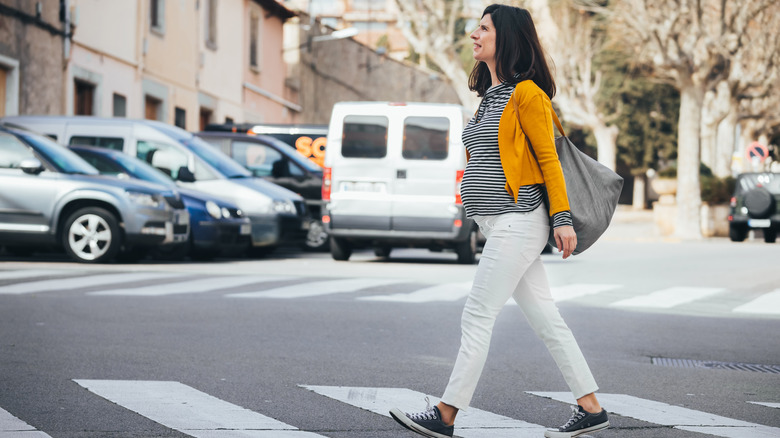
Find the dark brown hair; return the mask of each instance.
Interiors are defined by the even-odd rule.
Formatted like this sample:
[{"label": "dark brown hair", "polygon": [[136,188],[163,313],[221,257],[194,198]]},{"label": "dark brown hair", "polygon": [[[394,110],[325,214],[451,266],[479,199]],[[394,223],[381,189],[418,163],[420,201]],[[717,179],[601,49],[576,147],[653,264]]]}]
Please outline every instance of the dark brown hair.
[{"label": "dark brown hair", "polygon": [[[530,14],[528,10],[505,5],[494,4],[487,7],[482,15],[490,14],[496,31],[495,64],[497,77],[502,83],[507,82],[515,84],[525,80],[532,80],[552,99],[556,91],[556,86]],[[469,88],[481,97],[492,85],[491,74],[485,62],[477,62],[474,67],[469,77]]]}]

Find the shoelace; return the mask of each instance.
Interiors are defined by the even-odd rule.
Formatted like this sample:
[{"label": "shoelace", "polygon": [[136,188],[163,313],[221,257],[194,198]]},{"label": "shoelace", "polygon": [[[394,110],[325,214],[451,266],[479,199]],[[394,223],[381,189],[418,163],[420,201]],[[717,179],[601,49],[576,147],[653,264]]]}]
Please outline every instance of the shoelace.
[{"label": "shoelace", "polygon": [[567,423],[562,426],[562,429],[565,429],[572,425],[584,417],[585,417],[586,413],[584,411],[580,411],[578,407],[571,406],[569,407],[573,410],[572,416],[567,422]]},{"label": "shoelace", "polygon": [[425,411],[414,413],[409,414],[409,413],[406,414],[409,418],[416,421],[427,420],[433,420],[437,419],[436,412],[430,403],[429,397],[425,398],[427,406]]}]

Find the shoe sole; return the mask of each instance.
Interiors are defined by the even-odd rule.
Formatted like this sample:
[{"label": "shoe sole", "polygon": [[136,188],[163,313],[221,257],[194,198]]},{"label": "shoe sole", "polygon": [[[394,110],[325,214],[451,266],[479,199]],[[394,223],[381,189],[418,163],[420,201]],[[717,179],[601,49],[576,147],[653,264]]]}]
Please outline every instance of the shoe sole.
[{"label": "shoe sole", "polygon": [[609,421],[587,428],[575,431],[569,432],[549,431],[551,430],[545,431],[544,436],[546,438],[573,438],[588,432],[594,432],[605,429],[609,427]]},{"label": "shoe sole", "polygon": [[419,425],[407,417],[405,413],[396,408],[392,408],[389,412],[392,418],[396,420],[400,424],[407,429],[424,436],[431,438],[453,438],[449,435],[445,435],[434,432]]}]

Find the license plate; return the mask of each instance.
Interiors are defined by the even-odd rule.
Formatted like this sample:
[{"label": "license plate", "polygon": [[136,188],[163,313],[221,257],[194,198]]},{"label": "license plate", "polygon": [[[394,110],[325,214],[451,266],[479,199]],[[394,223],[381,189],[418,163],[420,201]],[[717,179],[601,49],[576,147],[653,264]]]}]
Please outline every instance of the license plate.
[{"label": "license plate", "polygon": [[189,223],[189,218],[187,214],[177,214],[177,216],[176,221],[177,225],[185,225]]},{"label": "license plate", "polygon": [[242,235],[247,235],[251,234],[251,224],[241,224],[240,227],[239,234]]},{"label": "license plate", "polygon": [[385,192],[385,184],[382,182],[353,181],[348,181],[346,182],[342,182],[340,186],[340,191],[349,192]]},{"label": "license plate", "polygon": [[752,228],[768,228],[772,225],[770,219],[749,219],[748,222],[748,226]]}]

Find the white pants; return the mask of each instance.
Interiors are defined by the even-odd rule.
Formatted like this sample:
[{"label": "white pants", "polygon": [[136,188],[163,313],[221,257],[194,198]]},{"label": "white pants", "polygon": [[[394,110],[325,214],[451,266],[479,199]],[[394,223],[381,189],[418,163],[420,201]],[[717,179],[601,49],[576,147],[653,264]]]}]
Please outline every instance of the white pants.
[{"label": "white pants", "polygon": [[562,373],[566,382],[576,399],[596,391],[598,387],[572,333],[563,320],[553,300],[540,254],[544,247],[549,233],[549,221],[544,204],[531,213],[514,213],[474,218],[487,240],[481,256],[471,291],[466,302],[461,321],[462,332],[461,345],[449,382],[441,401],[462,410],[468,407],[483,369],[487,356],[495,319],[511,295],[524,313],[534,331],[544,342]]}]

